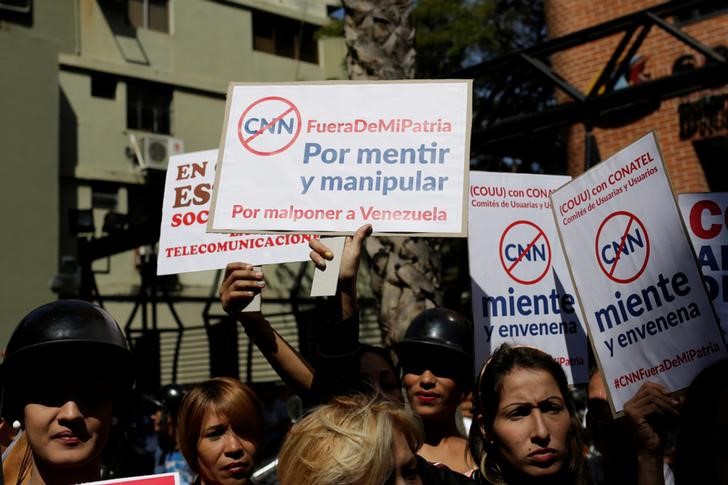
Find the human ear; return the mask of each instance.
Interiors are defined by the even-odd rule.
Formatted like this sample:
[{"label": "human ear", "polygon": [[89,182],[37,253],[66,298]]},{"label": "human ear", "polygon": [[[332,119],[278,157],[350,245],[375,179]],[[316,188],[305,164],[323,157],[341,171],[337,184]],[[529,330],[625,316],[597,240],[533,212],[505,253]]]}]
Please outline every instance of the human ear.
[{"label": "human ear", "polygon": [[475,419],[479,429],[480,433],[484,440],[490,444],[493,442],[492,437],[492,433],[488,429],[486,425],[485,420],[482,414],[478,414]]}]

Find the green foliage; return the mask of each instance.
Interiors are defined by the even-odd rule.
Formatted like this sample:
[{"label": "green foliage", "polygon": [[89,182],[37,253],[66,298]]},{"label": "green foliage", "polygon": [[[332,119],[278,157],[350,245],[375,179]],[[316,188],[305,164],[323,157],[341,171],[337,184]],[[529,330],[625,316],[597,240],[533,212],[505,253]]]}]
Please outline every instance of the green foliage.
[{"label": "green foliage", "polygon": [[325,38],[338,37],[344,37],[344,23],[343,19],[331,19],[328,23],[322,26],[314,33],[314,37],[317,41]]},{"label": "green foliage", "polygon": [[492,26],[488,25],[487,20],[493,9],[493,2],[489,0],[470,1],[460,0],[420,0],[414,9],[413,18],[415,25],[415,45],[417,53],[417,65],[418,77],[425,78],[433,77],[459,69],[472,56],[476,56],[481,49],[491,47],[493,36]]},{"label": "green foliage", "polygon": [[439,77],[473,64],[542,42],[545,38],[545,25],[543,0],[418,0],[413,13],[417,57],[418,78]]}]

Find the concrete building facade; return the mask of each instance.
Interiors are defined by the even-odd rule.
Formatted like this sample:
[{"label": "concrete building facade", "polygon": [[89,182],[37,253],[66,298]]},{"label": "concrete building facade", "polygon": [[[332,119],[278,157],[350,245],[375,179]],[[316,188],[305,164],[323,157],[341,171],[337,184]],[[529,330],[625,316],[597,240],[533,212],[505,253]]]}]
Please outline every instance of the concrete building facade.
[{"label": "concrete building facade", "polygon": [[[163,170],[143,170],[144,158],[158,156],[162,164],[169,153],[214,148],[219,144],[228,82],[279,82],[345,78],[343,39],[317,39],[314,32],[329,21],[328,13],[337,0],[0,0],[0,143],[5,174],[1,202],[7,216],[0,247],[4,272],[0,289],[0,347],[4,347],[13,328],[31,308],[59,297],[56,293],[71,295],[78,291],[80,250],[79,236],[88,241],[105,237],[112,241],[120,228],[159,218]],[[152,309],[137,306],[142,296],[140,269],[148,249],[141,247],[95,260],[92,267],[99,295],[121,325],[134,330],[146,325],[153,314],[161,330],[161,382],[206,379],[211,371],[201,311],[216,282],[214,271],[181,275],[172,282],[179,301],[174,309],[162,304]],[[272,306],[273,319],[295,344],[297,336],[291,309]],[[290,269],[269,275],[270,297],[284,301],[290,294],[284,283],[275,284],[297,270]],[[257,355],[251,373],[264,380],[276,377]],[[174,310],[188,329],[181,344],[176,341],[175,324]],[[180,344],[183,357],[176,365],[170,362],[170,354]],[[249,348],[241,335],[242,363]]]}]

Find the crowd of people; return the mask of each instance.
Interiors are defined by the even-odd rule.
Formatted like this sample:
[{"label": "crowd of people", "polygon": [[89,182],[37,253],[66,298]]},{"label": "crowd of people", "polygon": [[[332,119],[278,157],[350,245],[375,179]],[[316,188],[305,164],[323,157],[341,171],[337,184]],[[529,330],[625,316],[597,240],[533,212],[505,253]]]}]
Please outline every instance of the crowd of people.
[{"label": "crowd of people", "polygon": [[[561,484],[728,484],[728,360],[713,365],[700,374],[684,395],[675,396],[656,382],[646,382],[625,406],[624,417],[613,420],[602,374],[595,366],[589,384],[584,418],[563,371],[550,355],[534,347],[503,344],[480,366],[473,362],[473,334],[471,322],[460,314],[437,307],[418,314],[392,351],[360,343],[358,336],[357,276],[362,244],[372,229],[366,225],[347,240],[342,257],[337,299],[342,317],[326,323],[315,367],[282,338],[260,312],[241,311],[265,286],[264,276],[247,263],[230,263],[219,291],[223,308],[237,319],[286,384],[302,398],[307,412],[288,429],[278,454],[277,477],[281,485],[528,484],[540,485]],[[0,443],[4,449],[2,470],[4,484],[63,485],[100,480],[113,425],[130,421],[135,382],[133,356],[115,319],[102,308],[84,301],[60,300],[34,309],[21,321],[8,342],[0,372],[2,384]],[[251,485],[266,446],[265,411],[260,399],[250,387],[231,377],[217,377],[189,387],[167,386],[154,399],[153,424],[156,438],[152,446],[154,472],[178,471],[183,482],[204,485]],[[322,270],[333,256],[322,240],[311,241],[311,258]],[[464,430],[461,405],[472,400],[472,418]]]}]

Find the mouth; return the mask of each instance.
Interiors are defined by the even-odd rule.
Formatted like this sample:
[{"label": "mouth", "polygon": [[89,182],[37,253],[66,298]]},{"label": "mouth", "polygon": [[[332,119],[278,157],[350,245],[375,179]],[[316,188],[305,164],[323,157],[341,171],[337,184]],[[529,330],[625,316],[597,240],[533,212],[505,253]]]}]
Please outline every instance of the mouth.
[{"label": "mouth", "polygon": [[425,391],[420,391],[415,393],[415,397],[422,403],[429,403],[433,402],[441,396],[437,393]]},{"label": "mouth", "polygon": [[229,472],[233,475],[242,474],[246,473],[251,469],[251,465],[249,462],[241,461],[237,461],[228,464],[222,467],[222,470]]},{"label": "mouth", "polygon": [[539,465],[545,465],[547,466],[551,464],[555,461],[559,459],[559,454],[557,450],[550,448],[540,448],[528,454],[528,459],[533,463]]},{"label": "mouth", "polygon": [[86,440],[84,436],[80,436],[70,431],[63,431],[52,435],[52,439],[57,440],[65,444],[73,445],[82,443]]}]

